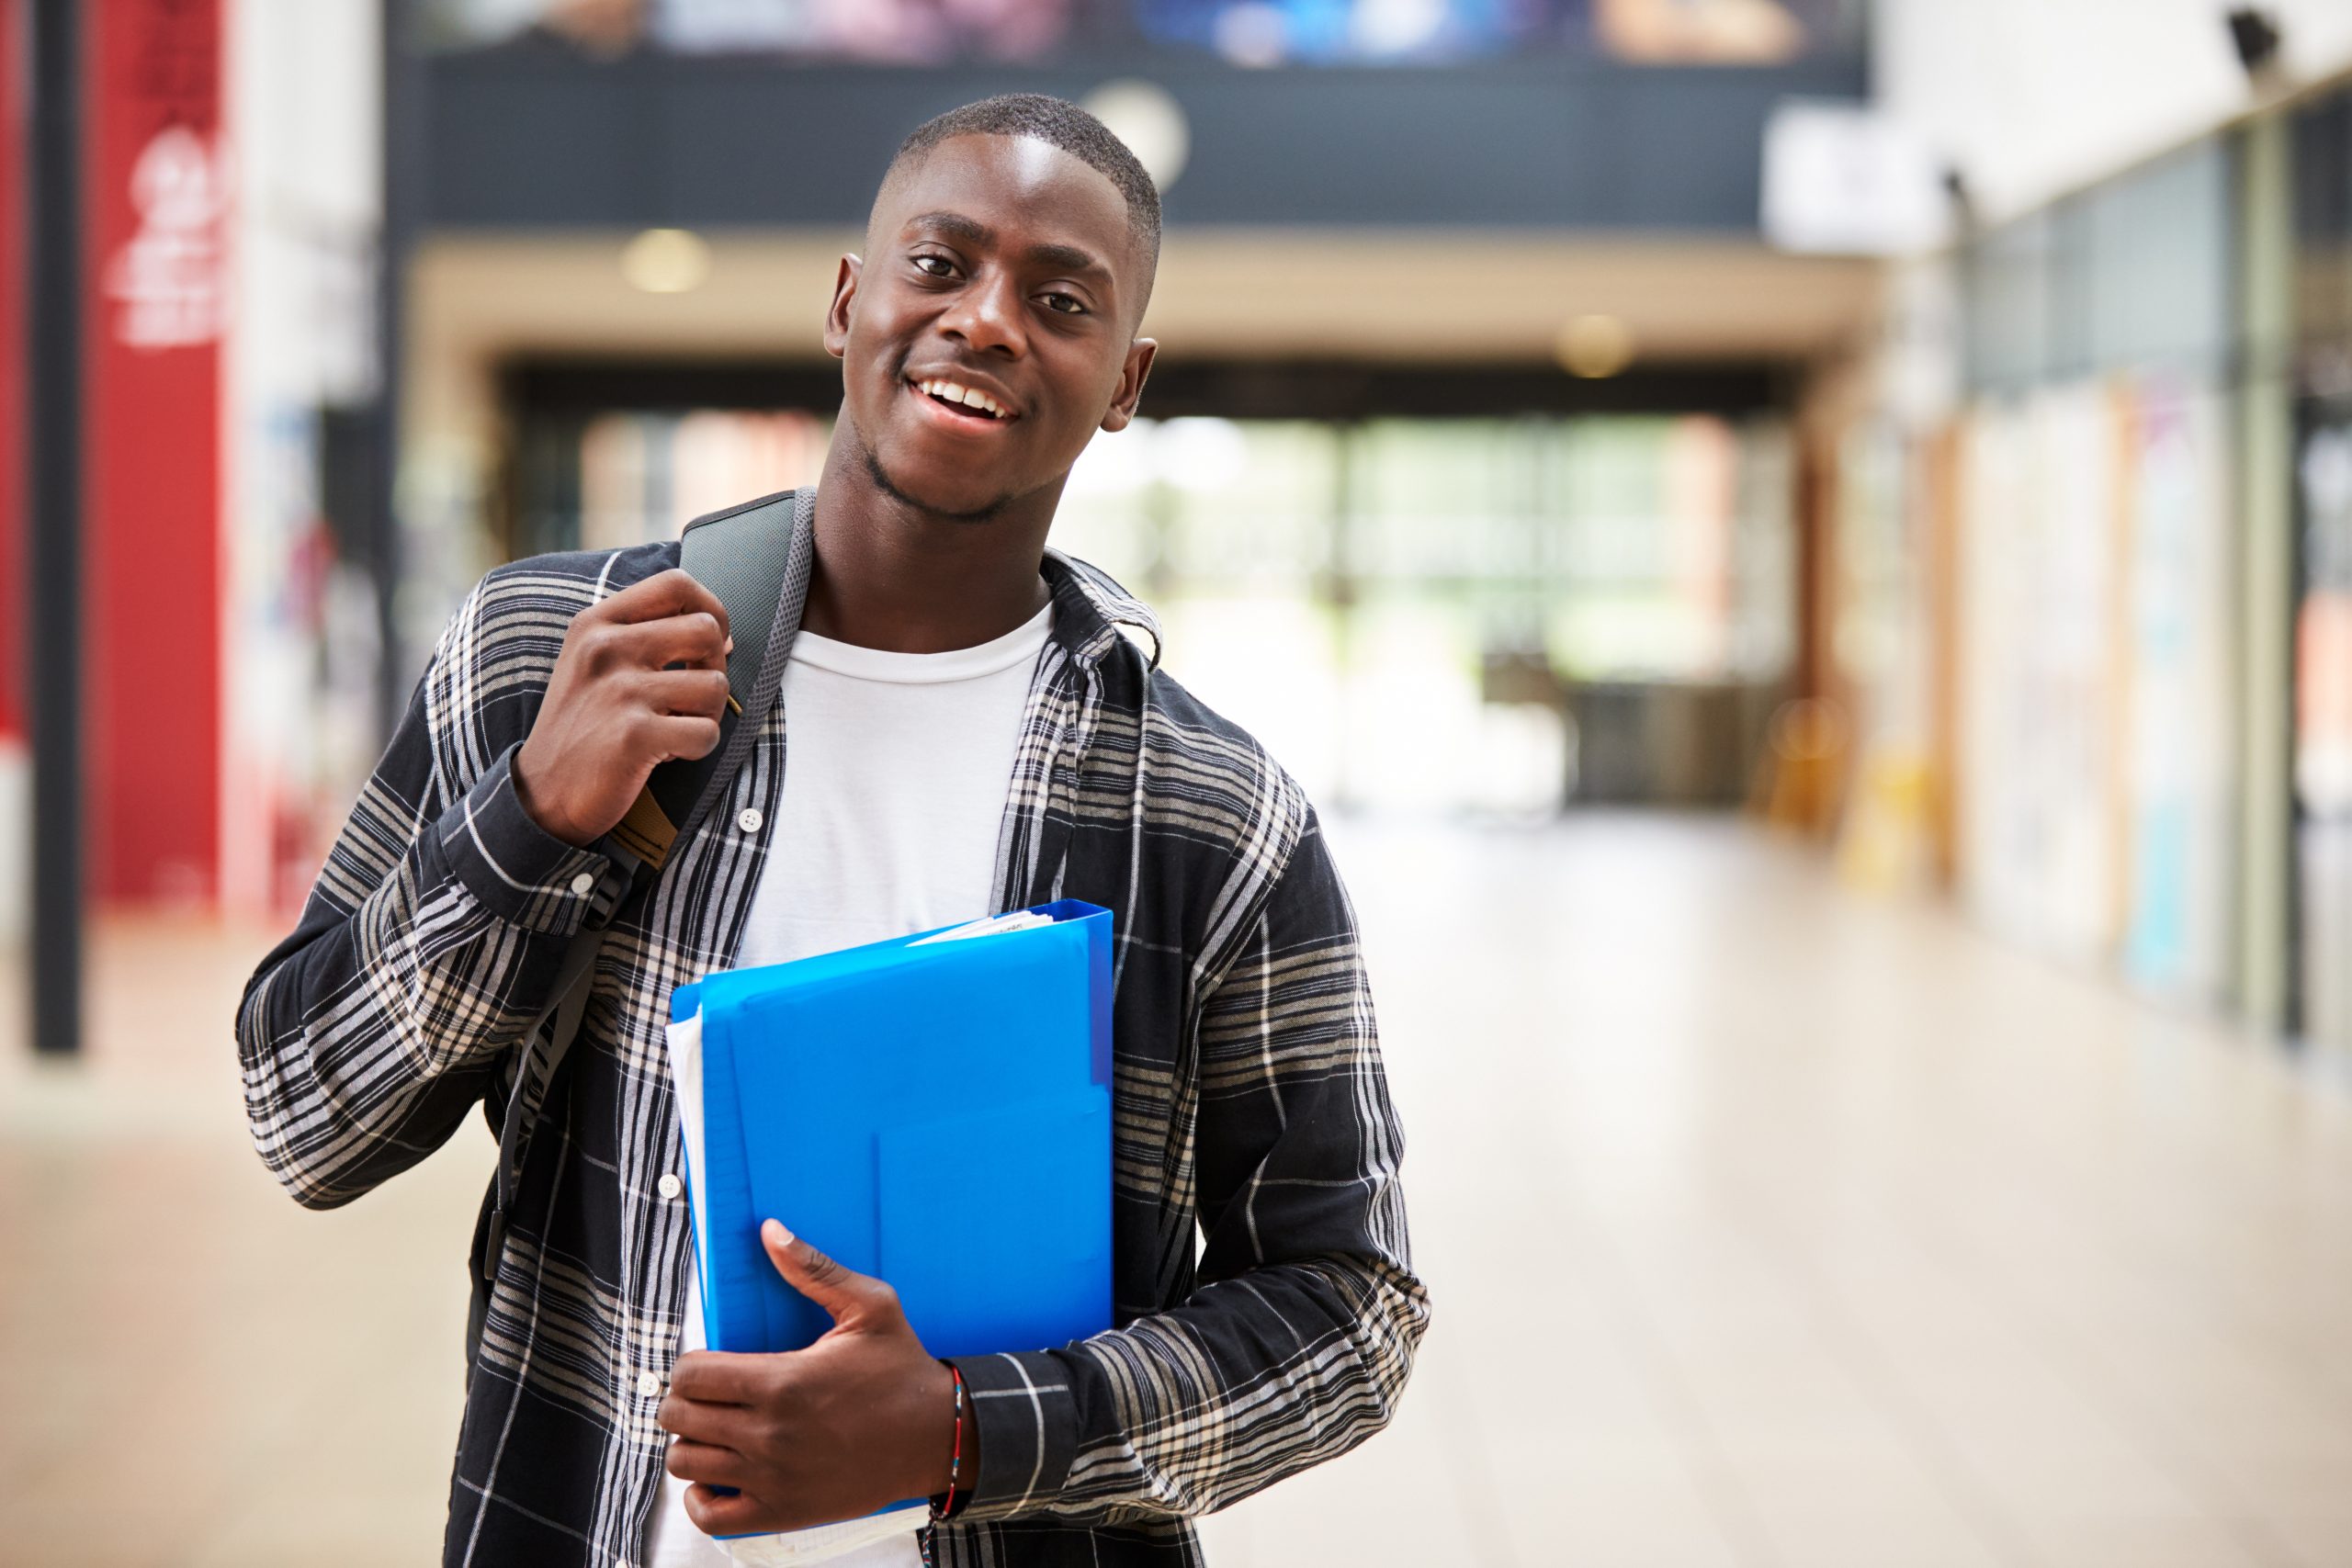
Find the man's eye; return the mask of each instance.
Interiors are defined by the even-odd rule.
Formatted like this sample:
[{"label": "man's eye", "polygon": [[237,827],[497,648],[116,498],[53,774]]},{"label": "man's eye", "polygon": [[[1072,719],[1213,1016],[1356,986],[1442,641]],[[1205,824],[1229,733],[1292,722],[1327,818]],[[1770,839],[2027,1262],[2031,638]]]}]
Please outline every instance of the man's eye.
[{"label": "man's eye", "polygon": [[944,257],[930,254],[920,254],[912,258],[913,265],[925,275],[936,277],[944,277],[950,276],[953,270],[952,264]]},{"label": "man's eye", "polygon": [[1049,292],[1043,297],[1047,308],[1057,312],[1072,315],[1085,313],[1086,306],[1074,296],[1062,292]]}]

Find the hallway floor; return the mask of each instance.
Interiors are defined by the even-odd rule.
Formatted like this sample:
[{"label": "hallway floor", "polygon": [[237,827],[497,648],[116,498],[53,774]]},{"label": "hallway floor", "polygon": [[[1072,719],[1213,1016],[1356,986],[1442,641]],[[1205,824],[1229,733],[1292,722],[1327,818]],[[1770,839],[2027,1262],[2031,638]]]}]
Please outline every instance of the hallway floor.
[{"label": "hallway floor", "polygon": [[[1366,928],[1390,1068],[1408,1131],[1408,1191],[1436,1323],[1396,1427],[1355,1454],[1207,1522],[1216,1568],[1311,1562],[1633,1568],[2329,1568],[2352,1563],[2352,1089],[2346,1077],[1980,938],[1941,910],[1855,899],[1810,856],[1718,821],[1598,815],[1530,830],[1339,826],[1333,835]],[[281,1197],[244,1142],[228,1023],[241,978],[269,937],[143,920],[108,925],[94,956],[92,1060],[65,1073],[28,1064],[11,1006],[0,1041],[0,1564],[417,1564],[435,1556],[460,1390],[465,1247],[491,1153],[480,1130],[349,1210],[307,1214]]]}]

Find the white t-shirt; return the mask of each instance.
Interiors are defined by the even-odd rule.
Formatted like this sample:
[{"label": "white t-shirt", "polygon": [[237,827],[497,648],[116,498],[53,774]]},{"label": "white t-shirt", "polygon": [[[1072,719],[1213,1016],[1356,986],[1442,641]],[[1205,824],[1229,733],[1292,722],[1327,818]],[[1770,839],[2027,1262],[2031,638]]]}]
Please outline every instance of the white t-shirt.
[{"label": "white t-shirt", "polygon": [[[1008,635],[977,647],[936,654],[906,654],[865,649],[803,632],[795,640],[779,696],[787,721],[783,797],[736,961],[738,968],[779,963],[990,915],[999,833],[1030,681],[1052,626],[1050,606]],[[668,1475],[648,1526],[645,1556],[650,1568],[729,1568],[729,1550],[697,1530],[684,1510],[684,1483]],[[910,1510],[904,1527],[829,1560],[837,1568],[914,1568],[920,1562],[911,1529],[924,1516]],[[806,1562],[820,1540],[805,1533],[734,1542],[735,1562]],[[684,1349],[704,1345],[698,1285],[690,1285]],[[827,1529],[863,1533],[858,1521]]]}]

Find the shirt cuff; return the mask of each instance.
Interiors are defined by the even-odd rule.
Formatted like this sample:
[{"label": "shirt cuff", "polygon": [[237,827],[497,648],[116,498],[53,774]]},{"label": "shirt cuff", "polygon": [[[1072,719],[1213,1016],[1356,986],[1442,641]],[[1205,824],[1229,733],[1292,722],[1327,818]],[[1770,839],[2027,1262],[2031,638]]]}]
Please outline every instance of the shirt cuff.
[{"label": "shirt cuff", "polygon": [[441,818],[437,826],[443,853],[456,875],[486,908],[527,931],[570,936],[580,929],[616,867],[613,858],[594,848],[579,848],[552,836],[533,820],[519,800],[512,773],[515,749],[510,747]]},{"label": "shirt cuff", "polygon": [[947,1359],[962,1372],[978,1434],[978,1463],[968,1503],[956,1514],[959,1521],[1004,1517],[1049,1504],[1065,1487],[1077,1448],[1077,1409],[1067,1371],[1054,1352],[1037,1351]]}]

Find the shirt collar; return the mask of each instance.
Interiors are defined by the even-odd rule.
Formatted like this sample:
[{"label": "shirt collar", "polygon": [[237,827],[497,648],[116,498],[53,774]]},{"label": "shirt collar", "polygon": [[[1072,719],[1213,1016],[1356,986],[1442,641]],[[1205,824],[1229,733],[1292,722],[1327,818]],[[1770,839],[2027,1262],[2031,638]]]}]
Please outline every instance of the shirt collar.
[{"label": "shirt collar", "polygon": [[1048,547],[1041,563],[1041,572],[1047,581],[1055,607],[1055,637],[1080,665],[1092,667],[1120,640],[1119,626],[1131,626],[1148,635],[1150,644],[1147,667],[1156,669],[1161,656],[1162,630],[1155,615],[1101,569]]}]

